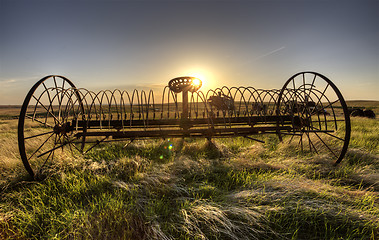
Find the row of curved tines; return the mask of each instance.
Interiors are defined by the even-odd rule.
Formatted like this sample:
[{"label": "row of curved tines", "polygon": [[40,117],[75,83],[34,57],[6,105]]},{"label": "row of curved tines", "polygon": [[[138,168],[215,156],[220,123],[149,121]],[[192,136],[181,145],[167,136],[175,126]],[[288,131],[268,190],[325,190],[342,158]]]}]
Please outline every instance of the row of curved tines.
[{"label": "row of curved tines", "polygon": [[[165,87],[163,93],[159,98],[158,103],[153,91],[146,92],[134,90],[131,94],[126,91],[121,91],[117,89],[113,91],[105,90],[96,93],[85,89],[59,89],[53,100],[57,98],[60,102],[58,95],[67,96],[69,102],[74,102],[70,105],[77,105],[74,115],[76,119],[80,119],[88,121],[99,121],[101,126],[110,127],[112,120],[118,120],[122,122],[122,127],[128,126],[132,126],[134,120],[142,120],[144,126],[148,125],[149,120],[176,119],[182,119],[183,104],[178,98],[180,94],[176,93]],[[197,119],[201,118],[206,119],[222,118],[230,121],[232,118],[256,116],[261,116],[264,122],[265,117],[279,114],[285,114],[296,108],[294,99],[300,98],[302,93],[292,89],[282,92],[278,90],[266,90],[256,89],[252,87],[233,87],[229,88],[224,86],[213,90],[209,90],[204,94],[201,90],[190,94],[187,108],[188,110],[188,119]],[[281,93],[281,101],[284,103],[279,112],[277,110],[278,106],[277,101]],[[54,104],[50,101],[49,108]],[[46,90],[38,99],[48,91]],[[73,101],[75,94],[77,100]],[[129,124],[123,124],[125,120]],[[317,102],[321,102],[320,98]]]},{"label": "row of curved tines", "polygon": [[[142,120],[144,125],[148,125],[149,120],[176,119],[182,118],[182,114],[183,108],[180,93],[175,93],[167,87],[165,87],[161,96],[155,97],[154,92],[150,90],[149,92],[135,90],[131,93],[117,89],[113,91],[106,90],[95,93],[86,89],[79,89],[78,91],[84,110],[81,118],[90,121],[94,120],[99,121],[102,127],[110,126],[112,120],[128,121],[128,125],[122,127],[132,126],[134,120]],[[188,119],[209,118],[223,118],[227,120],[240,117],[247,117],[255,115],[264,117],[271,115],[275,115],[275,111],[278,97],[280,90],[266,90],[256,89],[252,87],[233,87],[229,88],[225,86],[213,90],[209,90],[205,93],[198,91],[193,93],[189,93],[188,110]]]}]

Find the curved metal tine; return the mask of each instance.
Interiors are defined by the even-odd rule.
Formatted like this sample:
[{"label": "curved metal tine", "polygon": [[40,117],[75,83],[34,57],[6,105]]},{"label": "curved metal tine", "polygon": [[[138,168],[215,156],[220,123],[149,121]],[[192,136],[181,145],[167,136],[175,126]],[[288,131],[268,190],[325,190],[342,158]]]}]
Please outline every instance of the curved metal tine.
[{"label": "curved metal tine", "polygon": [[[107,97],[108,105],[108,129],[112,128],[111,127],[112,110],[111,108],[112,106],[112,92],[109,90],[108,89],[105,93],[106,97]],[[110,97],[109,95],[110,93]]]},{"label": "curved metal tine", "polygon": [[[320,114],[318,108],[317,110],[318,106],[316,103],[313,111],[313,112],[310,113],[311,124],[312,128],[313,126],[312,116],[314,115],[313,113],[317,114],[318,124],[321,131],[322,127],[320,116]],[[312,92],[320,104],[322,109],[324,109],[323,104],[321,100],[318,95],[314,92],[312,90]],[[325,123],[325,129],[327,129],[327,120],[326,115],[327,114],[323,113],[324,118],[323,122]],[[316,88],[315,91],[317,91]]]},{"label": "curved metal tine", "polygon": [[133,106],[135,99],[136,98],[137,100],[138,112],[141,112],[140,105],[139,93],[138,92],[136,89],[134,89],[132,95],[130,105],[131,103],[131,117],[130,126],[132,126],[132,121],[134,117]]},{"label": "curved metal tine", "polygon": [[[46,92],[50,103],[49,106],[49,110],[51,106],[52,113],[53,112],[54,114],[54,111],[51,97],[47,87],[46,86],[44,81],[42,84],[43,85],[45,89],[40,96],[37,101],[39,102],[39,100],[42,96],[44,93],[45,92]],[[47,121],[48,115],[47,113],[46,115],[45,122]],[[47,112],[48,112],[50,111],[46,109],[46,107],[43,108],[45,108]],[[55,115],[52,116],[56,119]],[[33,93],[33,96],[35,99],[34,95]],[[57,124],[57,122],[54,123]],[[37,108],[37,105],[36,106]],[[58,122],[59,124],[59,121]]]},{"label": "curved metal tine", "polygon": [[150,90],[149,93],[148,104],[150,104],[150,97],[151,97],[153,109],[153,119],[157,118],[156,117],[155,115],[156,111],[156,108],[155,103],[154,94],[153,90]]},{"label": "curved metal tine", "polygon": [[[170,87],[166,86],[165,86],[163,90],[163,91],[160,104],[161,106],[161,110],[160,119],[163,119],[164,109],[164,102],[166,90]],[[161,125],[159,125],[159,129],[161,129]]]},{"label": "curved metal tine", "polygon": [[[330,104],[330,106],[332,110],[334,120],[335,124],[335,128],[337,131],[337,123],[336,114],[333,107],[333,104]],[[331,103],[329,99],[325,94],[325,91],[322,94],[322,95],[326,100],[329,103]],[[327,131],[327,126],[326,115],[324,113],[325,122],[325,126]],[[322,96],[321,98],[320,96],[318,103],[320,103],[322,107],[323,105],[321,101]],[[320,93],[322,92],[316,89],[315,90],[316,92]],[[329,85],[329,82],[328,85],[325,89],[326,91],[326,89]],[[318,105],[317,103],[316,106]],[[325,109],[324,107],[323,109]]]},{"label": "curved metal tine", "polygon": [[[113,120],[113,112],[112,108],[114,105],[117,116],[119,116],[119,106],[116,98],[115,95],[117,89],[113,90],[115,91],[110,92],[111,96],[110,101],[109,105],[110,103],[110,106],[111,110],[110,108],[111,115],[110,120]],[[112,104],[112,98],[114,102],[113,106]],[[110,126],[110,123],[109,124]]]},{"label": "curved metal tine", "polygon": [[180,117],[179,114],[180,116],[179,111],[178,96],[178,94],[173,92],[173,91],[170,90],[173,100],[175,104],[175,113],[178,118]]},{"label": "curved metal tine", "polygon": [[[87,107],[87,113],[86,113],[88,122],[91,118],[91,115],[93,111],[92,107],[93,109],[94,107],[96,118],[96,120],[99,120],[100,124],[100,130],[102,127],[102,120],[101,122],[102,117],[102,113],[101,102],[99,98],[99,94],[103,92],[101,91],[97,93],[96,93],[92,91],[85,90],[86,92],[87,93],[83,95],[82,100],[83,98]],[[86,96],[88,96],[91,98],[89,99],[91,104],[89,106],[88,101],[88,97]],[[99,109],[96,106],[96,100],[98,101]]]},{"label": "curved metal tine", "polygon": [[[244,101],[246,106],[246,102],[242,93],[240,89],[241,88],[235,87],[231,87],[231,92],[234,88],[235,90],[234,96],[232,96],[233,100],[234,98],[235,100],[238,93],[241,94],[241,98],[243,98],[240,100],[244,99]],[[238,113],[238,116],[241,111],[241,108],[242,102],[243,101],[239,101],[238,108],[237,114],[236,115],[235,113],[235,117],[237,117],[237,115]]]},{"label": "curved metal tine", "polygon": [[[128,98],[130,111],[129,115],[130,125],[131,127],[132,113],[132,107],[131,98],[129,92],[126,91],[122,92],[126,94]],[[125,108],[125,112],[127,112],[127,110],[129,109]]]},{"label": "curved metal tine", "polygon": [[247,91],[249,92],[246,87],[239,87],[243,89],[243,91],[241,91],[242,98],[245,104],[245,109],[243,113],[243,116],[246,116],[247,114],[248,118],[248,124],[251,125],[250,113],[249,108],[249,103],[248,99],[246,102],[245,93]]},{"label": "curved metal tine", "polygon": [[[310,117],[312,117],[312,115],[317,114],[317,117],[320,129],[322,128],[321,124],[320,113],[319,115],[319,110],[317,110],[317,106],[318,106],[316,103],[315,108],[313,111],[313,112],[310,113]],[[312,91],[308,92],[311,93],[315,94],[314,95],[321,104],[322,107],[322,103],[317,94],[316,94]],[[326,122],[326,116],[327,115],[323,114],[324,115],[324,119]],[[311,123],[313,127],[313,122],[311,119]]]},{"label": "curved metal tine", "polygon": [[[265,92],[263,100],[264,98],[265,100],[266,96],[269,96],[269,99],[267,103],[267,109],[265,113],[264,111],[265,120],[266,122],[266,117],[267,115],[271,115],[273,114],[268,114],[268,110],[270,109],[268,109],[271,102],[271,99],[274,99],[274,106],[276,105],[275,96],[273,95],[271,90],[269,90],[265,91]],[[262,104],[264,104],[263,102]]]},{"label": "curved metal tine", "polygon": [[[255,90],[255,88],[251,87],[247,87],[248,88],[246,88],[248,92],[249,90],[250,95],[248,100],[248,104],[253,104],[257,102],[257,101],[254,95],[254,91],[251,91],[251,88]],[[251,115],[254,115],[253,108],[253,106],[251,110]],[[253,98],[254,102],[250,102],[251,98]]]},{"label": "curved metal tine", "polygon": [[110,114],[109,98],[107,94],[107,92],[110,90],[104,90],[106,91],[102,91],[101,99],[99,100],[101,100],[100,103],[100,110],[103,115],[103,120],[105,121],[107,117],[109,118],[109,116],[107,116],[103,110],[103,105],[105,105],[103,101],[104,100],[104,96],[105,96],[108,102],[108,114]]},{"label": "curved metal tine", "polygon": [[[304,98],[299,100],[302,100],[303,105],[302,110],[304,116],[305,114],[306,118],[310,118],[311,120],[311,117],[312,115],[310,110],[308,106],[309,104],[308,105],[309,101],[310,98],[311,102],[313,101],[312,97],[309,97],[311,96],[305,93],[305,88],[303,91]],[[309,122],[311,123],[306,125],[308,126],[308,125],[313,126],[313,122],[311,121]],[[300,99],[302,95],[301,92],[300,92],[299,97]],[[300,89],[297,91],[302,91]],[[305,102],[305,106],[304,104]]]},{"label": "curved metal tine", "polygon": [[307,109],[308,101],[308,100],[305,94],[306,88],[305,89],[306,85],[305,74],[303,71],[302,75],[303,89],[303,96],[304,94],[303,98],[306,105],[305,109]]},{"label": "curved metal tine", "polygon": [[207,98],[205,94],[201,91],[196,92],[198,93],[198,98],[199,96],[204,105],[204,113],[208,114],[206,116],[206,118],[208,123],[208,127],[214,127],[213,119],[210,117],[209,110],[207,104]]},{"label": "curved metal tine", "polygon": [[[79,117],[77,116],[78,112],[75,112],[75,105],[78,104],[78,108],[80,104],[78,99],[77,96],[74,102],[73,97],[76,96],[75,91],[75,90],[71,88],[64,90],[62,92],[62,99],[63,99],[65,95],[67,97],[67,101],[65,106],[64,113],[66,113],[66,115],[63,115],[63,118],[68,119],[70,115],[70,112],[73,111],[72,113],[74,118],[75,118]],[[72,106],[69,108],[70,104]],[[79,112],[79,107],[78,110]]]},{"label": "curved metal tine", "polygon": [[56,80],[56,76],[53,76],[54,83],[56,92],[56,94],[58,101],[58,105],[59,103],[58,108],[58,119],[60,119],[61,111],[61,98],[59,96],[58,88]]},{"label": "curved metal tine", "polygon": [[[213,92],[213,96],[215,96],[218,94],[215,92],[220,91],[221,91],[223,95],[225,95],[232,98],[232,96],[230,92],[230,89],[228,87],[224,86],[220,89],[220,88],[215,89]],[[222,115],[224,123],[224,127],[227,128],[229,124],[230,129],[231,127],[231,121],[230,114],[228,118],[228,122],[227,124],[227,120],[225,116],[226,116],[226,112],[230,112],[226,109],[222,109],[223,114]],[[224,89],[228,90],[227,91],[227,94],[224,93]],[[214,109],[210,110],[213,111],[213,110]],[[217,111],[219,111],[218,108]],[[234,97],[233,100],[234,102]],[[212,105],[211,106],[212,108]]]},{"label": "curved metal tine", "polygon": [[[142,112],[141,110],[142,120],[144,125],[144,129],[146,132],[146,127],[148,124],[148,114],[149,108],[147,104],[148,104],[147,101],[146,94],[144,90],[141,90],[141,95],[140,93],[141,99],[141,104]],[[145,119],[144,104],[145,106],[146,113],[146,117]],[[142,101],[145,100],[145,102]]]},{"label": "curved metal tine", "polygon": [[58,99],[58,124],[62,124],[64,121],[64,119],[61,114],[62,114],[62,106],[63,94],[67,91],[62,89],[57,88],[56,90],[57,94],[52,98],[52,101],[50,105],[52,106],[54,101],[57,99]]}]

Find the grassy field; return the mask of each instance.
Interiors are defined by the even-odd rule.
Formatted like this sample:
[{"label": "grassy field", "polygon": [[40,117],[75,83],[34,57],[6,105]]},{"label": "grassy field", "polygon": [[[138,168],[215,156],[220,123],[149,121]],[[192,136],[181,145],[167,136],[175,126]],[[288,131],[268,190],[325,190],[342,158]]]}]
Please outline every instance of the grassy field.
[{"label": "grassy field", "polygon": [[[59,150],[59,155],[52,167],[51,174],[43,181],[30,181],[19,158],[17,142],[17,120],[11,118],[10,111],[2,110],[3,116],[0,121],[0,239],[379,239],[379,119],[352,118],[352,135],[350,147],[344,160],[336,168],[322,156],[298,155],[291,147],[279,142],[276,136],[261,136],[266,143],[253,142],[245,138],[215,139],[211,145],[207,140],[176,139],[136,141],[125,148],[123,142],[101,145],[85,156]],[[378,114],[378,101],[368,106]],[[363,106],[366,102],[355,102],[356,106]]]}]

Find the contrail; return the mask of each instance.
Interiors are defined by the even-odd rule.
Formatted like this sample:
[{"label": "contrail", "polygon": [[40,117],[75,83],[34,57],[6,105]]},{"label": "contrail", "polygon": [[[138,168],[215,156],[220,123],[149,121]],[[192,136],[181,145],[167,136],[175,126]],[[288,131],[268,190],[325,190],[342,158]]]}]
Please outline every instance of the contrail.
[{"label": "contrail", "polygon": [[266,54],[260,56],[255,59],[255,61],[259,60],[263,58],[273,54],[282,50],[286,48],[284,47],[285,46],[281,47]]}]

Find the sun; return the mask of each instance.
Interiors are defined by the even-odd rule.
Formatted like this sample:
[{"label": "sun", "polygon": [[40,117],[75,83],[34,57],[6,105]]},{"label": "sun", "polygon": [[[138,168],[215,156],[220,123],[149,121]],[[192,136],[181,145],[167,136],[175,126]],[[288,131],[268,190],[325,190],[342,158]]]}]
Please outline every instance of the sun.
[{"label": "sun", "polygon": [[188,76],[194,77],[194,79],[192,81],[192,85],[195,86],[204,86],[205,81],[206,83],[206,78],[205,74],[203,74],[197,71],[192,71],[188,73]]},{"label": "sun", "polygon": [[196,87],[201,85],[202,83],[202,82],[199,78],[195,78],[193,79],[191,84]]},{"label": "sun", "polygon": [[201,86],[202,91],[206,91],[209,89],[213,82],[212,79],[214,79],[214,75],[212,71],[207,70],[204,68],[186,68],[188,69],[182,71],[181,75],[188,76],[196,78],[196,80],[193,80],[192,86],[196,86],[194,85]]}]

